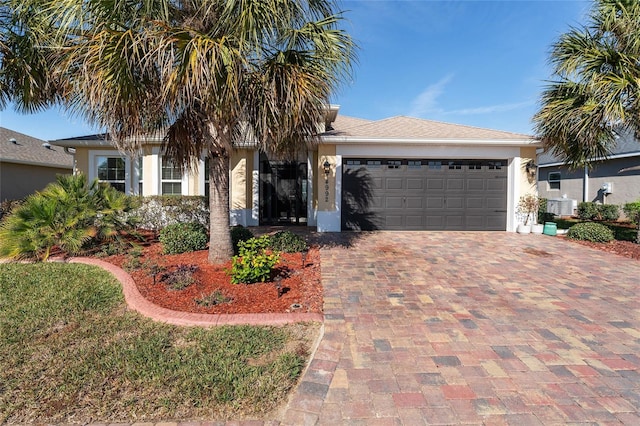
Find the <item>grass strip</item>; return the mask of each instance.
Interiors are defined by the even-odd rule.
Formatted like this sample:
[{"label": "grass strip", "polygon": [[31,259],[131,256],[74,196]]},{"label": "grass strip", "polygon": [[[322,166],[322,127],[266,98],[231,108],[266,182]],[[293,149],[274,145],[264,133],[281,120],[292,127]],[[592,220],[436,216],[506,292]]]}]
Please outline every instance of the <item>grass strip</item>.
[{"label": "grass strip", "polygon": [[154,322],[126,309],[120,286],[111,275],[96,267],[74,264],[41,263],[37,264],[0,264],[0,423],[66,423],[151,421],[174,419],[239,419],[265,416],[282,402],[299,377],[318,329],[315,324],[302,324],[283,327],[232,326],[209,329],[173,326]]}]

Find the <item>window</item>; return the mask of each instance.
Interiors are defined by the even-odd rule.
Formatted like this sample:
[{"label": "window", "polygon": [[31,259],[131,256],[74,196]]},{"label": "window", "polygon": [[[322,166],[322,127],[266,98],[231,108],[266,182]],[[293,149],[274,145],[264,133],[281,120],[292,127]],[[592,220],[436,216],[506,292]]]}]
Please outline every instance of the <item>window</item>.
[{"label": "window", "polygon": [[560,190],[561,188],[561,173],[559,172],[552,172],[548,174],[548,186],[549,190]]},{"label": "window", "polygon": [[408,160],[408,162],[407,164],[409,169],[420,169],[422,166],[422,161],[420,160]]},{"label": "window", "polygon": [[210,194],[210,182],[209,178],[210,168],[209,160],[207,157],[204,162],[204,194],[207,198]]},{"label": "window", "polygon": [[137,169],[138,175],[138,195],[143,195],[143,158],[139,157],[137,162],[137,166],[138,170]]},{"label": "window", "polygon": [[109,183],[112,187],[121,192],[125,192],[125,159],[118,157],[96,156],[97,172],[98,181]]},{"label": "window", "polygon": [[462,164],[461,162],[453,161],[449,161],[448,164],[448,169],[451,170],[461,170],[462,168]]},{"label": "window", "polygon": [[469,162],[468,169],[471,170],[482,170],[482,165],[481,163],[477,163],[471,162],[470,164]]},{"label": "window", "polygon": [[440,161],[429,161],[428,164],[428,168],[432,170],[440,170],[442,167],[442,162]]},{"label": "window", "polygon": [[182,174],[180,168],[169,159],[165,157],[162,158],[161,177],[161,191],[162,195],[182,195]]},{"label": "window", "polygon": [[489,167],[488,165],[489,170],[501,170],[503,166],[503,163],[500,161],[492,161],[488,163]]},{"label": "window", "polygon": [[380,168],[382,163],[380,160],[367,160],[367,166],[370,168]]},{"label": "window", "polygon": [[402,163],[400,160],[388,160],[387,163],[387,167],[390,169],[399,169]]}]

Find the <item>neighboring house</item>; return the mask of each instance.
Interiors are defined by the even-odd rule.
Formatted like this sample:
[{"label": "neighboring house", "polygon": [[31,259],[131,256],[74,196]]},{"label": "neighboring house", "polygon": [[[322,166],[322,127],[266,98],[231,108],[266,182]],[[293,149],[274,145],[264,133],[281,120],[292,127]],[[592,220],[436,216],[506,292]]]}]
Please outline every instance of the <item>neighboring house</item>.
[{"label": "neighboring house", "polygon": [[[249,226],[268,224],[299,224],[316,227],[321,232],[332,232],[350,229],[516,230],[516,204],[521,194],[535,191],[535,181],[524,169],[524,164],[534,160],[539,142],[530,136],[406,117],[395,117],[377,121],[338,116],[338,106],[332,106],[328,112],[320,143],[300,154],[296,161],[282,161],[268,157],[247,144],[233,152],[231,160],[230,193],[231,223]],[[127,193],[147,195],[164,194],[203,195],[208,192],[207,165],[202,159],[191,174],[183,174],[163,156],[160,138],[149,138],[138,158],[131,158],[117,151],[104,135],[52,141],[55,145],[75,148],[76,169],[87,174],[90,179],[98,178]]]},{"label": "neighboring house", "polygon": [[48,184],[55,181],[58,174],[71,174],[73,169],[73,156],[66,153],[64,148],[52,145],[44,141],[0,126],[0,201],[21,199],[43,188]]},{"label": "neighboring house", "polygon": [[572,170],[555,157],[549,153],[541,153],[538,157],[538,191],[541,197],[550,199],[563,198],[576,200],[576,203],[586,201],[620,205],[640,199],[640,142],[630,133],[617,138],[617,143],[611,154],[607,159],[594,162],[591,169],[585,167],[578,170]]}]

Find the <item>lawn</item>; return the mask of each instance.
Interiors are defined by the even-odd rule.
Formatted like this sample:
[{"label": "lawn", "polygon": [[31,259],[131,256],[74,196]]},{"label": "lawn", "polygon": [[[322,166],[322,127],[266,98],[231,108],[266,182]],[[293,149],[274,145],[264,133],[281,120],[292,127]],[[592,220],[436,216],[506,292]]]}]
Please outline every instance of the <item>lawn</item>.
[{"label": "lawn", "polygon": [[0,423],[55,423],[124,422],[183,419],[218,419],[269,418],[269,414],[282,403],[300,375],[318,331],[318,324],[301,324],[282,327],[232,326],[209,329],[172,326],[155,322],[127,310],[119,284],[109,274],[98,268],[76,264],[41,263],[37,264],[0,264]]}]

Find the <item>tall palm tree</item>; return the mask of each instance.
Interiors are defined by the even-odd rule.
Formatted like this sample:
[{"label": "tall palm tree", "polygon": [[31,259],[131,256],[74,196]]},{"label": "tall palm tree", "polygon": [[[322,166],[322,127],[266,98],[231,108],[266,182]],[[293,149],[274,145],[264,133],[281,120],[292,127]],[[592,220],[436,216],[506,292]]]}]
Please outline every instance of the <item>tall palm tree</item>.
[{"label": "tall palm tree", "polygon": [[[332,0],[21,0],[5,0],[11,9],[10,19],[25,26],[17,35],[23,39],[34,31],[27,45],[44,59],[45,93],[35,91],[51,104],[57,102],[100,127],[106,128],[119,148],[134,153],[149,134],[163,133],[165,153],[184,169],[191,169],[202,152],[206,152],[210,167],[210,262],[226,261],[233,253],[229,232],[229,158],[236,144],[251,141],[262,151],[284,155],[294,153],[316,137],[318,124],[330,96],[349,74],[354,57],[354,45],[349,35],[339,27],[342,17]],[[25,93],[24,88],[10,89],[11,73],[9,78],[0,77],[1,99],[12,99]],[[45,26],[50,31],[37,31]]]},{"label": "tall palm tree", "polygon": [[636,0],[595,0],[588,25],[580,28],[573,28],[567,33],[562,35],[552,48],[550,62],[554,66],[556,79],[543,90],[540,109],[534,117],[535,130],[549,150],[575,168],[591,164],[594,160],[607,157],[615,145],[617,133],[630,130],[640,135],[640,3]]}]

